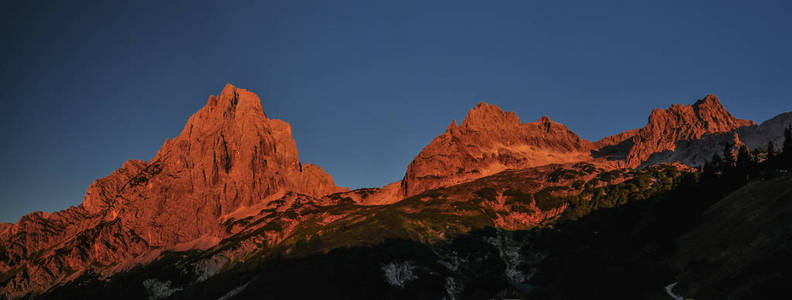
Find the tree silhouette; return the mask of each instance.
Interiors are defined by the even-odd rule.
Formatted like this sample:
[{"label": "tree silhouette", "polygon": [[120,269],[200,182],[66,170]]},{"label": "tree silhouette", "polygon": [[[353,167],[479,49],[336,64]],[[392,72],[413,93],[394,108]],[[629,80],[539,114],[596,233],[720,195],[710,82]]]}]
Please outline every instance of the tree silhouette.
[{"label": "tree silhouette", "polygon": [[782,149],[782,153],[779,155],[780,159],[780,168],[788,170],[792,170],[792,125],[791,125],[784,129],[784,140]]},{"label": "tree silhouette", "polygon": [[734,145],[730,142],[726,142],[722,145],[724,146],[723,153],[723,163],[722,170],[726,170],[730,168],[735,166],[736,163],[733,150]]},{"label": "tree silhouette", "polygon": [[712,156],[711,160],[705,162],[702,173],[702,180],[714,179],[720,171],[722,167],[723,162],[720,156],[717,153]]},{"label": "tree silhouette", "polygon": [[756,167],[756,161],[753,155],[749,150],[747,146],[741,145],[739,148],[736,162],[735,171],[738,180],[742,181],[743,183],[747,182],[749,178],[753,178],[758,177],[758,170]]}]

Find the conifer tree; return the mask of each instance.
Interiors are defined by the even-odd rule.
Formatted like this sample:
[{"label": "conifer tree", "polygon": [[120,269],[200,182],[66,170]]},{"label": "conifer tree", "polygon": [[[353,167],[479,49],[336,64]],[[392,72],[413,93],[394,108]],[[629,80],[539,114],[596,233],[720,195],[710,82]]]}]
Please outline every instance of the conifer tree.
[{"label": "conifer tree", "polygon": [[756,177],[757,176],[755,167],[756,163],[754,157],[749,150],[744,144],[739,147],[736,163],[736,172],[740,179],[745,180],[742,182],[747,182],[748,178]]},{"label": "conifer tree", "polygon": [[733,149],[734,145],[730,142],[726,142],[725,144],[724,142],[723,157],[723,163],[724,165],[722,169],[725,170],[735,166],[736,161],[733,153]]},{"label": "conifer tree", "polygon": [[778,159],[775,147],[775,145],[771,139],[768,143],[766,150],[767,154],[766,159],[762,165],[764,171],[764,175],[766,179],[774,178],[777,174],[778,163]]},{"label": "conifer tree", "polygon": [[782,148],[782,151],[780,155],[780,168],[789,170],[792,169],[792,124],[784,130],[784,140]]}]

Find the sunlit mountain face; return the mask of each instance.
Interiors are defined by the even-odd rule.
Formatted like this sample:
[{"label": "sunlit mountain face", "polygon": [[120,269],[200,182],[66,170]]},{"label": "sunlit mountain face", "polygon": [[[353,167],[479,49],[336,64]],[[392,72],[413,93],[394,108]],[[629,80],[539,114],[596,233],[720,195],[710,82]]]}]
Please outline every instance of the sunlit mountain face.
[{"label": "sunlit mountain face", "polygon": [[792,271],[792,105],[790,93],[792,7],[788,2],[620,1],[281,1],[236,2],[232,1],[0,1],[0,293],[0,300],[39,299],[786,299]]},{"label": "sunlit mountain face", "polygon": [[[353,298],[375,295],[394,298],[577,297],[587,295],[627,297],[659,297],[665,294],[712,297],[753,295],[781,287],[788,247],[782,225],[789,222],[782,215],[788,212],[792,121],[788,112],[759,125],[733,117],[712,94],[690,104],[652,110],[646,126],[590,142],[548,117],[528,123],[492,104],[482,103],[472,108],[460,125],[454,121],[409,163],[403,180],[380,187],[351,190],[336,186],[331,176],[315,165],[301,163],[289,123],[268,118],[257,95],[229,84],[189,119],[179,136],[168,140],[150,161],[132,160],[90,186],[81,205],[53,213],[34,212],[14,224],[3,223],[0,241],[3,297],[10,298],[254,298],[262,295]],[[721,263],[731,265],[735,276],[767,276],[736,285],[729,276],[703,276],[701,268],[713,268]],[[741,244],[725,243],[717,230],[729,230]],[[629,289],[604,283],[633,280]],[[299,289],[307,282],[318,282],[315,289]],[[745,228],[762,228],[760,236]],[[748,252],[745,261],[733,256]]]}]

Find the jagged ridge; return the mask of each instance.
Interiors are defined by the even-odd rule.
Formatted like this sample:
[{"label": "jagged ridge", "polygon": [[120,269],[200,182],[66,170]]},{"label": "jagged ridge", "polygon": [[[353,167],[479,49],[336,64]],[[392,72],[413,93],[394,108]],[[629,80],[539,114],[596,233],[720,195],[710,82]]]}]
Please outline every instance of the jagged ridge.
[{"label": "jagged ridge", "polygon": [[206,105],[190,118],[180,135],[166,142],[151,161],[130,160],[107,177],[95,181],[89,188],[82,204],[54,214],[36,213],[23,217],[17,224],[5,226],[0,235],[0,272],[12,275],[4,284],[3,294],[18,295],[46,288],[92,266],[110,266],[145,259],[144,255],[158,249],[168,249],[180,244],[202,239],[210,246],[226,235],[221,223],[222,216],[250,206],[277,198],[290,191],[318,197],[326,194],[348,190],[336,186],[330,176],[317,166],[300,162],[289,124],[280,120],[267,118],[256,94],[227,84],[219,96],[210,96]]},{"label": "jagged ridge", "polygon": [[[581,138],[565,126],[544,117],[533,123],[522,123],[516,114],[482,102],[471,110],[460,126],[454,120],[444,133],[433,140],[410,164],[403,180],[380,189],[361,190],[344,193],[347,189],[336,187],[331,177],[317,166],[300,162],[290,126],[282,121],[267,118],[256,95],[228,84],[219,96],[211,96],[204,107],[192,116],[179,136],[167,141],[151,161],[129,160],[118,170],[92,184],[80,206],[51,214],[35,213],[25,216],[16,224],[0,224],[0,271],[4,294],[12,297],[47,289],[54,284],[70,280],[86,270],[111,274],[136,263],[150,261],[167,249],[211,248],[223,239],[242,234],[242,230],[279,229],[266,234],[265,242],[278,243],[294,231],[302,232],[309,219],[316,226],[324,226],[362,208],[348,204],[387,204],[434,189],[468,182],[495,174],[488,180],[499,180],[507,169],[529,170],[526,175],[553,169],[552,165],[541,171],[528,169],[546,165],[587,162],[600,173],[619,167],[636,167],[655,154],[675,150],[681,143],[698,141],[707,136],[749,131],[754,122],[736,119],[723,108],[715,96],[710,95],[692,105],[674,105],[666,110],[653,110],[645,127],[625,132],[593,143]],[[494,217],[492,224],[501,228],[527,228],[562,212],[564,208],[543,212],[534,205],[523,211]],[[252,239],[230,256],[253,252],[262,240]],[[287,209],[288,205],[309,210],[295,215]],[[513,185],[515,179],[507,176],[502,184]],[[502,193],[493,209],[502,209]],[[772,129],[758,128],[754,132],[777,131],[775,124]],[[258,217],[256,227],[248,223],[254,215]],[[321,206],[333,207],[330,214]]]},{"label": "jagged ridge", "polygon": [[590,159],[589,152],[593,146],[588,140],[583,139],[563,125],[555,122],[544,116],[539,120],[531,123],[522,123],[515,113],[502,111],[499,107],[482,102],[470,111],[459,127],[454,120],[445,132],[436,138],[418,154],[408,167],[402,183],[403,196],[411,196],[434,188],[466,182],[508,169],[526,168],[554,163],[565,163],[581,161]]}]

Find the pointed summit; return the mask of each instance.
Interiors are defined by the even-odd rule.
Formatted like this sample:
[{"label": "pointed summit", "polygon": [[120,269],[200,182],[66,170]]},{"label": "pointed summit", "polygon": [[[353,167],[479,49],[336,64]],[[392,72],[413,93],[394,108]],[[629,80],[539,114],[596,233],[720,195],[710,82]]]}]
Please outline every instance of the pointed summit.
[{"label": "pointed summit", "polygon": [[720,119],[728,121],[736,120],[722,105],[718,98],[713,94],[708,94],[702,99],[698,99],[693,105],[692,103],[692,108],[696,114],[700,117],[705,119],[709,117],[715,119]]},{"label": "pointed summit", "polygon": [[453,120],[449,125],[447,128],[446,132],[452,133],[458,126],[456,120]]},{"label": "pointed summit", "polygon": [[229,83],[227,83],[218,97],[216,98],[217,106],[222,111],[232,115],[236,114],[237,112],[245,113],[262,114],[266,119],[260,100],[257,95],[247,90],[238,88]]},{"label": "pointed summit", "polygon": [[[252,206],[265,204],[289,192],[316,197],[346,190],[335,185],[331,176],[313,164],[301,164],[289,124],[280,120],[267,118],[255,93],[226,84],[219,96],[210,96],[205,106],[192,116],[178,136],[167,140],[151,161],[129,160],[119,169],[91,184],[81,205],[51,214],[33,214],[10,227],[2,224],[1,232],[23,228],[20,235],[4,236],[24,242],[0,240],[0,249],[21,258],[40,251],[58,265],[26,270],[29,274],[8,286],[25,286],[30,283],[42,286],[48,286],[72,274],[72,270],[85,270],[92,265],[111,265],[135,259],[156,249],[165,249],[201,239],[218,242],[228,233],[222,223],[224,217]],[[75,236],[89,237],[79,239],[81,251],[42,251],[59,247],[78,248],[72,244]],[[25,245],[11,248],[5,245]],[[61,267],[65,261],[70,268]]]},{"label": "pointed summit", "polygon": [[[220,184],[225,184],[224,193],[235,193],[220,196],[221,204],[215,213],[224,214],[240,207],[249,206],[278,191],[295,191],[314,196],[319,196],[341,190],[334,185],[331,177],[319,168],[310,167],[310,172],[304,172],[295,142],[291,135],[291,128],[289,124],[280,120],[267,118],[257,95],[249,91],[226,84],[219,96],[210,96],[206,105],[190,118],[179,136],[168,140],[150,163],[140,162],[125,164],[122,170],[133,173],[150,168],[156,163],[159,172],[166,173],[190,174],[189,178],[178,177],[189,181],[192,190],[203,186],[208,188]],[[104,197],[107,193],[94,190],[104,185],[105,179],[99,179],[89,190],[83,205],[93,211],[115,205],[116,201]],[[180,181],[173,178],[172,182]]]},{"label": "pointed summit", "polygon": [[696,101],[693,105],[694,107],[705,106],[709,106],[722,107],[722,106],[717,96],[713,94],[708,94],[702,99],[700,99]]},{"label": "pointed summit", "polygon": [[437,137],[415,157],[409,166],[402,182],[402,195],[411,196],[433,188],[466,182],[502,171],[506,169],[531,167],[555,163],[577,162],[590,158],[591,143],[581,138],[561,124],[554,122],[546,116],[534,123],[522,123],[514,112],[504,112],[498,106],[481,102],[469,111],[461,126],[456,127],[455,121],[451,123],[445,133]]},{"label": "pointed summit", "polygon": [[724,133],[741,127],[755,125],[754,121],[737,119],[722,106],[718,98],[714,94],[710,94],[690,105],[675,104],[666,109],[653,109],[646,125],[637,132],[633,139],[634,144],[627,155],[626,162],[628,167],[637,167],[651,155],[656,152],[676,149],[676,142],[698,139],[707,134]]},{"label": "pointed summit", "polygon": [[546,131],[549,132],[554,125],[558,123],[553,122],[548,116],[544,115],[539,119],[538,123],[541,128]]},{"label": "pointed summit", "polygon": [[185,128],[198,127],[216,127],[221,126],[230,121],[239,122],[249,121],[254,122],[269,120],[264,112],[260,99],[257,95],[247,90],[238,88],[228,82],[218,96],[212,95],[209,98],[206,105],[190,118],[190,120]]},{"label": "pointed summit", "polygon": [[[124,164],[122,168],[95,182],[89,188],[81,207],[91,214],[102,214],[112,212],[113,216],[124,220],[125,225],[136,232],[152,232],[146,242],[153,246],[166,246],[195,239],[203,235],[218,232],[218,217],[239,209],[257,204],[276,194],[291,191],[313,196],[319,196],[344,190],[333,183],[332,177],[317,166],[301,163],[289,124],[280,120],[266,118],[259,99],[254,93],[227,84],[219,96],[211,96],[206,105],[190,118],[179,136],[168,140],[150,162],[132,160]],[[199,220],[198,224],[183,225],[179,220]]]},{"label": "pointed summit", "polygon": [[512,112],[505,112],[497,106],[493,104],[488,104],[482,101],[469,111],[462,124],[463,127],[486,130],[487,129],[500,128],[512,126],[516,126],[520,124],[520,119]]}]

